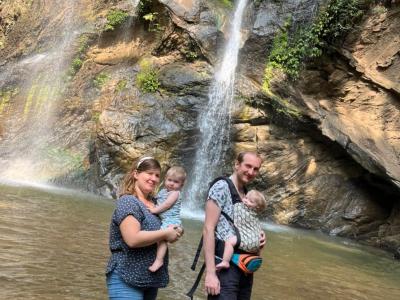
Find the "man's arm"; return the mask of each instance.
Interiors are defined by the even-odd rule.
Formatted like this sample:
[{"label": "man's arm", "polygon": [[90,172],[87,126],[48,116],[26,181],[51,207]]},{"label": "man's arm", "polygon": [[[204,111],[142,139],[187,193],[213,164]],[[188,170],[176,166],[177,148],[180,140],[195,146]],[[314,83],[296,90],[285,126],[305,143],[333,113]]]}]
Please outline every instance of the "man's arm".
[{"label": "man's arm", "polygon": [[207,294],[212,295],[218,295],[220,292],[220,283],[218,278],[216,274],[215,261],[215,229],[217,225],[221,212],[221,210],[215,202],[211,199],[206,201],[205,210],[205,221],[203,229],[203,240],[205,259],[206,268],[205,283],[205,287]]}]

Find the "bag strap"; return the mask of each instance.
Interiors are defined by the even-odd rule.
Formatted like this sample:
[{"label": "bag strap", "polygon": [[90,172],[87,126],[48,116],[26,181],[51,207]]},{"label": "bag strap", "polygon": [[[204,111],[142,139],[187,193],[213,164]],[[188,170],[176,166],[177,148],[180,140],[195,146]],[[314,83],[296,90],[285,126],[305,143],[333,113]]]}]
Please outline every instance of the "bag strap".
[{"label": "bag strap", "polygon": [[196,267],[202,248],[203,244],[203,238],[202,236],[199,242],[198,248],[197,248],[195,256],[192,264],[191,269],[192,270],[194,271]]},{"label": "bag strap", "polygon": [[200,270],[192,287],[186,295],[192,300],[193,300],[193,296],[200,282],[202,276],[205,270],[205,264],[204,262]]}]

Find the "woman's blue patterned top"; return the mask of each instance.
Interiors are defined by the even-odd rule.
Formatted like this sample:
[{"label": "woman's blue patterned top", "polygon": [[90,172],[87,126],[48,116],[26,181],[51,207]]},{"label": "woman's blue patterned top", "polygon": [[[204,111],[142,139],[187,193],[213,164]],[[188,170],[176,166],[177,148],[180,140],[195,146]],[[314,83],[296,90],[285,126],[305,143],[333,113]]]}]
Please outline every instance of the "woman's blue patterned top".
[{"label": "woman's blue patterned top", "polygon": [[168,253],[165,257],[163,266],[157,271],[153,273],[147,269],[151,266],[156,257],[157,244],[155,243],[149,246],[138,248],[129,248],[122,238],[121,232],[119,227],[121,223],[127,216],[131,215],[141,224],[141,230],[148,231],[160,230],[161,220],[156,216],[150,213],[144,204],[134,196],[128,195],[123,195],[117,201],[116,208],[112,216],[110,227],[110,237],[109,244],[111,252],[111,256],[107,268],[106,274],[116,271],[127,284],[137,287],[166,287],[169,281],[168,272]]}]

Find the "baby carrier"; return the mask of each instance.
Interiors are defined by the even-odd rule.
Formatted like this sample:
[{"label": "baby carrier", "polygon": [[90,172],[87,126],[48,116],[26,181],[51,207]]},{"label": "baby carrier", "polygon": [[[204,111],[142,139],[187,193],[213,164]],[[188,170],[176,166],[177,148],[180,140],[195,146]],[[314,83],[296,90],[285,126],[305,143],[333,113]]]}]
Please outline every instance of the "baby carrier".
[{"label": "baby carrier", "polygon": [[[235,252],[232,257],[231,261],[241,269],[245,274],[250,274],[254,272],[261,266],[262,260],[260,256],[244,251],[239,248],[240,245],[246,244],[242,239],[239,231],[234,222],[237,216],[234,215],[234,220],[227,214],[221,210],[221,215],[231,224],[235,231],[235,234],[237,238],[237,242],[234,248]],[[242,201],[236,188],[231,180],[227,177],[219,177],[210,182],[210,189],[217,181],[224,180],[228,185],[232,200],[232,205],[240,204]],[[193,295],[197,288],[203,274],[205,270],[205,264],[204,262],[191,289],[186,295],[191,299],[193,299]],[[224,249],[224,241],[216,238],[215,241],[215,253],[216,261],[220,261],[223,255]],[[201,237],[191,268],[193,270],[195,270],[202,249],[203,243],[203,237]],[[244,191],[247,193],[247,190]]]}]

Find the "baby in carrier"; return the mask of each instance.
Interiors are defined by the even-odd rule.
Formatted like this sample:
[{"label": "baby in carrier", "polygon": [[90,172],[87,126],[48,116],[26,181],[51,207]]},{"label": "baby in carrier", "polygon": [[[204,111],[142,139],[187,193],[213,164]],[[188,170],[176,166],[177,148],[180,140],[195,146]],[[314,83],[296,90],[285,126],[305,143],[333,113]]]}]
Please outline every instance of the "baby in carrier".
[{"label": "baby in carrier", "polygon": [[233,209],[234,223],[239,232],[240,238],[240,244],[237,246],[238,240],[237,236],[231,236],[225,241],[222,261],[215,266],[217,270],[229,268],[231,259],[234,253],[235,247],[244,252],[254,254],[258,254],[260,250],[260,241],[261,223],[259,219],[260,214],[265,210],[267,204],[264,195],[260,192],[256,190],[250,190],[242,200],[242,202],[235,205]]}]

